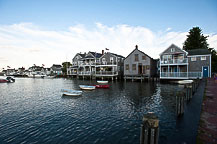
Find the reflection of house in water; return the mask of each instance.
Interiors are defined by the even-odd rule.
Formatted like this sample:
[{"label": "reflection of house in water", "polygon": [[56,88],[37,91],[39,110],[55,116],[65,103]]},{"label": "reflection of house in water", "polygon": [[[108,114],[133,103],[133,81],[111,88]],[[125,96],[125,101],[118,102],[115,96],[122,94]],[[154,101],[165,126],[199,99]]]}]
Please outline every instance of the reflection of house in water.
[{"label": "reflection of house in water", "polygon": [[125,59],[124,62],[124,78],[127,79],[144,79],[146,77],[150,78],[151,77],[155,76],[157,71],[157,62],[152,58],[143,52],[139,50],[137,44],[136,47]]}]

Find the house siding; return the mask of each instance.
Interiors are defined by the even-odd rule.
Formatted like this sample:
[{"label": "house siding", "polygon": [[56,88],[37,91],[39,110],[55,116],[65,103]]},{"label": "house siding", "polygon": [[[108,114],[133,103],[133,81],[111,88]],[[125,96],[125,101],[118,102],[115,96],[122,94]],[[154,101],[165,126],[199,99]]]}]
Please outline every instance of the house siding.
[{"label": "house siding", "polygon": [[[201,60],[201,56],[192,56],[190,57],[188,57],[189,67],[190,68],[188,68],[190,72],[202,72],[202,68],[204,67],[208,67],[210,72],[210,56],[205,56],[206,58],[206,60]],[[196,61],[191,61],[191,59],[192,57],[196,57]]]},{"label": "house siding", "polygon": [[[156,69],[155,71],[156,67],[156,65],[155,67],[156,62],[148,56],[142,52],[137,49],[135,49],[124,61],[124,75],[127,76],[127,75],[132,76],[141,75],[141,74],[149,77],[155,75]],[[135,61],[135,57],[136,53],[138,56],[138,61]],[[129,70],[126,70],[126,65],[129,65]],[[142,60],[143,55],[144,56],[147,58],[144,60]],[[135,65],[136,69],[133,69],[133,65]],[[145,66],[146,68],[150,68],[147,70],[147,69],[144,71]]]}]

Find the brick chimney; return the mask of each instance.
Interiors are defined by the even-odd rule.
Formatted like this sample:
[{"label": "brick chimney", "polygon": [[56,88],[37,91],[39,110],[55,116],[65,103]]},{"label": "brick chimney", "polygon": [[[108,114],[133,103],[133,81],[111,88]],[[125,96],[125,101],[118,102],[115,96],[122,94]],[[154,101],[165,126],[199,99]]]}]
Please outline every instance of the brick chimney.
[{"label": "brick chimney", "polygon": [[135,49],[138,49],[138,45],[137,46],[136,44]]},{"label": "brick chimney", "polygon": [[104,50],[102,50],[102,55],[104,55]]}]

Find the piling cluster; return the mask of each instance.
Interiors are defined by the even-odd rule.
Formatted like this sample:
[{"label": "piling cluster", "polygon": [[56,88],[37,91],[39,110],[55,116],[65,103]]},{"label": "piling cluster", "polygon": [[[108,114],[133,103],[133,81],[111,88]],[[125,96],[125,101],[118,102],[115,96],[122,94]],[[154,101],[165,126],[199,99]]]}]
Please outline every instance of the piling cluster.
[{"label": "piling cluster", "polygon": [[[156,144],[158,143],[159,131],[159,120],[157,116],[153,113],[148,113],[144,115],[143,120],[141,127],[140,144]],[[176,113],[177,117],[181,117],[184,113],[184,111],[185,101],[187,105],[191,100],[199,85],[200,81],[200,79],[196,79],[191,82],[182,83],[183,86],[184,84],[184,89],[181,91],[176,92],[175,97],[176,95]]]}]

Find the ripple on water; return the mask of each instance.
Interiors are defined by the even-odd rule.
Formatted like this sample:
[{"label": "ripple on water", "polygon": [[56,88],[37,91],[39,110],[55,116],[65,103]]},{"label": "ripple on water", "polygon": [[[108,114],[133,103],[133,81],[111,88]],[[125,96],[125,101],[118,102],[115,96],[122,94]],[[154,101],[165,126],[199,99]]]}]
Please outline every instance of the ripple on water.
[{"label": "ripple on water", "polygon": [[1,123],[0,128],[0,140],[3,143],[44,143],[73,143],[80,144],[87,143],[102,144],[100,143],[126,144],[139,143],[140,130],[140,126],[143,114],[150,111],[156,112],[160,119],[160,141],[164,142],[167,136],[174,130],[174,126],[176,121],[174,112],[175,99],[169,96],[178,89],[176,86],[151,83],[126,83],[118,82],[110,83],[110,89],[97,89],[94,91],[85,91],[81,97],[74,98],[68,97],[62,97],[60,91],[62,88],[79,89],[78,84],[95,84],[94,81],[67,80],[59,79],[17,79],[15,83],[8,85],[1,85],[0,98],[0,119]]}]

